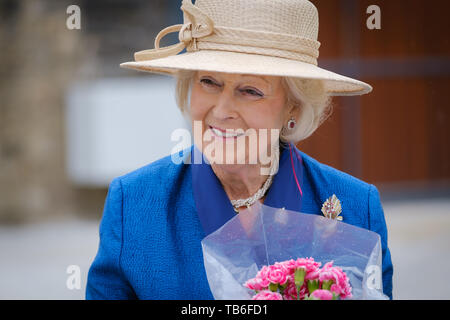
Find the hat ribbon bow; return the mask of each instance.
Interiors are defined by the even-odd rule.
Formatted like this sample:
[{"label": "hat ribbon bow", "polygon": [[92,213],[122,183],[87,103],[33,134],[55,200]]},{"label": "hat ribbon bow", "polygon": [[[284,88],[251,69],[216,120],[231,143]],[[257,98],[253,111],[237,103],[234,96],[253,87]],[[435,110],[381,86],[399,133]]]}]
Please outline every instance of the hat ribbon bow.
[{"label": "hat ribbon bow", "polygon": [[[214,22],[203,12],[197,7],[192,4],[191,0],[183,0],[181,8],[185,15],[185,22],[187,17],[189,22],[170,26],[160,31],[155,39],[154,49],[145,50],[134,53],[135,61],[152,60],[178,54],[186,48],[194,51],[198,50],[197,45],[197,39],[200,38],[205,37],[213,33],[214,27]],[[160,40],[166,35],[175,32],[179,32],[179,43],[161,48],[159,46]],[[198,23],[199,21],[203,22],[202,24]]]},{"label": "hat ribbon bow", "polygon": [[[179,24],[170,26],[160,31],[155,39],[155,48],[147,50],[139,51],[134,54],[135,61],[144,61],[167,57],[172,55],[176,55],[185,49],[189,52],[203,50],[212,50],[264,55],[296,60],[316,65],[319,53],[318,49],[320,45],[318,41],[290,34],[282,33],[276,33],[259,30],[252,30],[235,27],[215,26],[213,20],[199,8],[192,4],[191,0],[183,0],[181,8],[184,14],[184,24]],[[160,41],[166,34],[179,31],[179,43],[161,48],[158,46]]]}]

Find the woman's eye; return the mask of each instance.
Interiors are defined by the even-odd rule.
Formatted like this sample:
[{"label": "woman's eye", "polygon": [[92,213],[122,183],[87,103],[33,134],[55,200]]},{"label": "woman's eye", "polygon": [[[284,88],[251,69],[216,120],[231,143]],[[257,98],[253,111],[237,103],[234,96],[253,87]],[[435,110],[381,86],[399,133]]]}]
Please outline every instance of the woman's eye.
[{"label": "woman's eye", "polygon": [[251,94],[249,95],[257,96],[261,96],[263,95],[258,92],[254,90],[250,89],[246,89],[241,91],[244,92]]},{"label": "woman's eye", "polygon": [[200,82],[205,84],[209,86],[211,85],[215,85],[215,84],[212,80],[208,79],[201,79]]},{"label": "woman's eye", "polygon": [[[258,97],[262,97],[264,95],[253,89],[244,89],[242,90],[238,90],[242,93],[248,94],[252,96]],[[213,81],[211,79],[205,78],[203,79],[201,79],[200,82],[201,83],[209,87],[213,87],[218,85]]]}]

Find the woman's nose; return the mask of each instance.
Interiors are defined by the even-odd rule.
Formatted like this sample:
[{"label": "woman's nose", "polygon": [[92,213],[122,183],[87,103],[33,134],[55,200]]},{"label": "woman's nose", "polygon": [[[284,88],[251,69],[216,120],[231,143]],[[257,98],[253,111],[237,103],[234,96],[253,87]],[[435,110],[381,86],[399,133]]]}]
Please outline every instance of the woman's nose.
[{"label": "woman's nose", "polygon": [[235,99],[234,93],[230,90],[222,90],[219,96],[213,109],[213,114],[217,119],[224,120],[229,119],[233,119],[238,117],[237,108],[237,103]]}]

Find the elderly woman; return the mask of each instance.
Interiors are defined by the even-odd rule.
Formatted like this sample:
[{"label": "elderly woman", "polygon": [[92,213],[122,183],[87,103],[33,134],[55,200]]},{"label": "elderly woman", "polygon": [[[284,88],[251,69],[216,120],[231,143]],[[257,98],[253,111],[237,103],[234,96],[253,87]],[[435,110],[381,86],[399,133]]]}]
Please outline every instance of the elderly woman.
[{"label": "elderly woman", "polygon": [[[100,228],[100,243],[97,255],[89,271],[86,293],[87,299],[213,299],[206,276],[200,240],[219,228],[236,214],[259,201],[264,205],[312,214],[321,214],[322,203],[334,194],[341,202],[343,222],[378,232],[382,245],[382,276],[384,293],[392,298],[392,265],[387,242],[387,229],[378,191],[374,186],[316,161],[296,148],[295,144],[311,135],[329,114],[329,100],[331,95],[358,95],[370,92],[372,88],[367,84],[317,67],[318,47],[318,16],[316,8],[307,0],[270,1],[266,0],[199,0],[193,5],[190,0],[183,0],[184,24],[168,27],[159,33],[155,41],[155,49],[136,52],[134,62],[123,63],[124,67],[177,77],[177,103],[183,113],[191,119],[194,130],[194,145],[178,154],[183,161],[174,161],[174,156],[168,156],[135,171],[113,180],[110,184]],[[179,32],[180,43],[164,48],[159,48],[159,40],[168,32]],[[179,54],[185,47],[187,52]]]}]

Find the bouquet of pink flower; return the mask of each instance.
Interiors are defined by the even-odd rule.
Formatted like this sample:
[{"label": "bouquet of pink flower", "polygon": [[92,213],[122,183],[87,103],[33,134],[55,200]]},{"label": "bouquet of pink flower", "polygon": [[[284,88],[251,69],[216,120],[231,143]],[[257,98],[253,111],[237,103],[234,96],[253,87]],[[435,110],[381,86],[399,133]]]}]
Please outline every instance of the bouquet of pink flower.
[{"label": "bouquet of pink flower", "polygon": [[258,202],[249,209],[242,211],[217,230],[202,240],[202,245],[205,269],[211,291],[215,299],[247,300],[254,299],[303,300],[310,299],[389,299],[383,294],[381,276],[381,241],[377,233],[336,220],[313,214],[307,214],[266,206]]},{"label": "bouquet of pink flower", "polygon": [[299,258],[296,260],[288,260],[268,266],[264,266],[260,269],[255,277],[245,282],[245,287],[251,290],[254,290],[256,294],[251,298],[254,300],[332,300],[352,298],[350,282],[346,274],[342,269],[333,265],[333,261],[326,263],[320,270],[321,262],[315,262],[313,258]]}]

